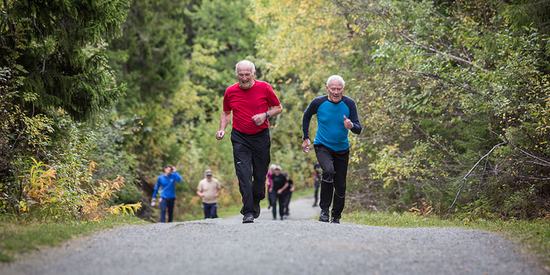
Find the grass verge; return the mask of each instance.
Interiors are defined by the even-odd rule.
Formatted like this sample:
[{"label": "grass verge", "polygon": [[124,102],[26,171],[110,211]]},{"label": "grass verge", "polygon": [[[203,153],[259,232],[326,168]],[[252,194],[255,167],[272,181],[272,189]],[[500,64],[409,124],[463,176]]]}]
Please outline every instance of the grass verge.
[{"label": "grass verge", "polygon": [[74,237],[82,236],[91,234],[100,230],[128,224],[150,224],[132,215],[115,215],[104,218],[101,222],[79,222],[63,223],[30,221],[21,221],[10,219],[3,217],[0,221],[0,262],[10,262],[20,253],[29,252],[44,247],[56,246]]},{"label": "grass verge", "polygon": [[521,247],[522,253],[529,253],[536,257],[543,264],[545,269],[550,272],[550,222],[546,219],[541,219],[532,221],[514,220],[488,220],[480,219],[476,220],[466,219],[450,219],[442,220],[435,216],[427,216],[417,215],[410,213],[399,214],[395,213],[379,213],[357,212],[343,213],[342,220],[362,225],[412,228],[417,227],[457,227],[482,230],[487,230],[496,233],[509,240],[517,244]]}]

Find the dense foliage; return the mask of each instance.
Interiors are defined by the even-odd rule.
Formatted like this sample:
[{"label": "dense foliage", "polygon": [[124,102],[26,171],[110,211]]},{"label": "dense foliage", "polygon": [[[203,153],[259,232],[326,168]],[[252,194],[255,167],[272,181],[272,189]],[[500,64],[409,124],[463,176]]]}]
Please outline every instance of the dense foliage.
[{"label": "dense foliage", "polygon": [[[353,136],[348,183],[349,207],[375,211],[384,210],[491,217],[533,218],[550,215],[550,70],[549,25],[550,1],[447,0],[431,1],[395,0],[330,0],[274,1],[183,0],[83,1],[55,1],[3,1],[0,25],[0,130],[0,197],[2,213],[28,213],[44,209],[33,190],[38,187],[31,171],[56,171],[56,181],[50,181],[48,199],[71,190],[72,216],[82,216],[82,207],[99,183],[118,183],[121,175],[127,184],[103,204],[148,202],[156,179],[166,164],[175,165],[185,180],[177,186],[177,220],[185,214],[200,215],[200,200],[194,192],[205,168],[210,168],[226,189],[220,199],[221,207],[240,203],[229,137],[219,142],[213,137],[219,126],[221,102],[225,88],[235,82],[234,63],[246,57],[257,64],[257,79],[269,81],[284,105],[284,113],[271,119],[272,161],[287,170],[299,188],[310,184],[315,155],[301,153],[301,116],[311,99],[325,93],[324,83],[330,74],[341,74],[346,80],[346,93],[357,101],[364,133]],[[65,206],[51,206],[48,213],[62,213]]]},{"label": "dense foliage", "polygon": [[[274,9],[271,5],[259,4],[259,13],[274,16],[279,24],[259,40],[284,41],[284,46],[276,44],[264,48],[274,60],[270,74],[288,74],[287,64],[292,61],[304,80],[328,68],[329,72],[341,74],[348,80],[347,91],[358,103],[365,130],[354,142],[349,187],[355,205],[363,209],[432,212],[444,215],[451,212],[473,215],[527,218],[548,215],[550,210],[549,130],[550,102],[548,27],[548,1],[518,1],[508,4],[498,1],[364,1],[301,1],[292,9]],[[300,30],[298,39],[294,32],[274,33],[289,28]],[[321,66],[308,66],[313,60],[320,61]],[[330,29],[323,26],[327,21],[334,22]],[[316,50],[309,46],[308,41],[315,41]],[[328,62],[332,59],[341,62],[333,65]]]},{"label": "dense foliage", "polygon": [[[104,209],[103,204],[108,203],[111,188],[99,190],[108,181],[121,182],[113,177],[102,182],[93,179],[91,167],[96,165],[90,158],[99,139],[97,133],[83,125],[83,121],[95,119],[101,109],[112,106],[116,99],[123,91],[123,85],[116,85],[105,55],[105,42],[120,32],[119,24],[125,19],[126,1],[112,1],[105,3],[90,1],[77,2],[69,1],[3,1],[0,5],[1,10],[0,33],[0,81],[1,85],[0,106],[1,129],[0,134],[0,212],[27,215],[40,218],[64,219],[79,218],[90,220],[100,217]],[[107,150],[113,145],[109,145],[102,150]]]}]

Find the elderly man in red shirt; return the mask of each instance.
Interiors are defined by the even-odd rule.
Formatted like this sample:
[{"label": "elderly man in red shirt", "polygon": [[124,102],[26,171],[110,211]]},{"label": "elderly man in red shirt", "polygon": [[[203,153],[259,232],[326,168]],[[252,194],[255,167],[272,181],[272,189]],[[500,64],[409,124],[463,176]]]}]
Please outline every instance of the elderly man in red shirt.
[{"label": "elderly man in red shirt", "polygon": [[265,184],[270,158],[270,151],[271,141],[269,131],[269,118],[282,113],[282,106],[270,85],[266,82],[255,80],[255,65],[246,59],[236,63],[235,70],[239,82],[228,87],[225,92],[219,130],[216,134],[216,139],[221,140],[225,135],[225,130],[231,119],[231,113],[233,113],[233,119],[231,136],[236,174],[239,181],[239,187],[243,204],[241,211],[243,215],[243,223],[253,223],[255,218],[260,216],[260,201],[265,198]]}]

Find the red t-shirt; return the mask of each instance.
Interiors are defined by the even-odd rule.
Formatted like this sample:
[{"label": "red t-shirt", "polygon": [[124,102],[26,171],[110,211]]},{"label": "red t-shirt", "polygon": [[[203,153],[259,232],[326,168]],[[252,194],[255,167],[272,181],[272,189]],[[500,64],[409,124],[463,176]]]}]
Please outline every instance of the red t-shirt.
[{"label": "red t-shirt", "polygon": [[233,111],[233,118],[232,127],[241,132],[247,134],[255,134],[269,127],[268,119],[261,125],[256,125],[252,119],[252,116],[261,113],[267,112],[269,107],[278,106],[280,103],[271,86],[265,82],[255,80],[254,86],[247,90],[244,90],[239,87],[239,83],[230,86],[226,89],[223,104],[223,112]]}]

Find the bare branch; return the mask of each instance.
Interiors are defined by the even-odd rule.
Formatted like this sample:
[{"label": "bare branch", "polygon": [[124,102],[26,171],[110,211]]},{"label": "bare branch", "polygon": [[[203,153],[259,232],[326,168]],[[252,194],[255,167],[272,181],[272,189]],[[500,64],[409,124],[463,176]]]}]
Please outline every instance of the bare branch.
[{"label": "bare branch", "polygon": [[476,68],[485,72],[487,71],[486,69],[482,68],[475,64],[469,61],[454,55],[446,53],[430,47],[424,45],[419,43],[408,36],[402,32],[396,29],[394,31],[410,42],[419,47],[425,50],[433,52],[442,55],[446,56],[452,59],[471,66]]},{"label": "bare branch", "polygon": [[423,75],[429,78],[437,79],[438,80],[442,80],[448,83],[456,86],[467,91],[472,93],[479,94],[477,91],[472,90],[472,88],[471,87],[467,85],[463,85],[439,76],[439,75],[431,73],[426,73],[418,71],[407,71],[409,72]]},{"label": "bare branch", "polygon": [[460,194],[462,189],[466,182],[467,177],[470,175],[479,164],[481,161],[487,157],[497,148],[508,143],[509,142],[503,142],[496,145],[486,154],[480,159],[477,162],[469,171],[469,172],[465,174],[462,178],[462,182],[455,198],[452,204],[449,208],[447,213],[445,217],[446,219],[449,214],[452,208],[455,204]]},{"label": "bare branch", "polygon": [[542,166],[550,166],[550,161],[547,160],[536,156],[518,147],[513,143],[508,140],[504,135],[503,138],[505,141],[506,142],[513,146],[513,147],[525,155],[526,155],[540,162],[541,163],[536,163]]},{"label": "bare branch", "polygon": [[542,163],[538,163],[542,166],[550,166],[550,162],[544,159],[538,157],[529,153],[510,142],[510,143],[514,148],[518,150],[522,153],[541,162]]},{"label": "bare branch", "polygon": [[38,31],[40,34],[43,44],[44,48],[44,52],[43,63],[42,70],[39,72],[43,74],[45,73],[45,65],[47,53],[47,50],[43,34],[41,30],[38,27],[36,23],[36,17],[34,13],[33,16],[33,23],[35,27]]}]

